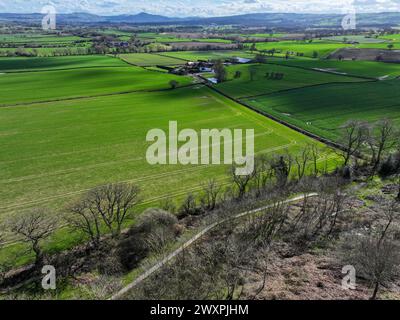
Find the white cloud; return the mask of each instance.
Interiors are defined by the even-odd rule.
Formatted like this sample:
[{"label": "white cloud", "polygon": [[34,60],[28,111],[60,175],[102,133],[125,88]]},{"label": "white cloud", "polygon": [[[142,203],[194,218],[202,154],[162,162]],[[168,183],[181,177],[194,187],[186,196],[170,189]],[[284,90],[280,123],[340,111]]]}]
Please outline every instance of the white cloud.
[{"label": "white cloud", "polygon": [[259,12],[294,12],[298,13],[303,12],[313,13],[330,12],[341,13],[345,7],[354,2],[357,12],[400,11],[400,0],[338,0],[334,1],[318,0],[202,0],[154,0],[150,1],[136,0],[0,0],[0,11],[5,12],[40,12],[41,7],[48,4],[52,4],[56,7],[58,12],[66,13],[75,12],[88,12],[105,15],[120,14],[135,14],[143,11],[148,13],[172,16],[217,16]]}]

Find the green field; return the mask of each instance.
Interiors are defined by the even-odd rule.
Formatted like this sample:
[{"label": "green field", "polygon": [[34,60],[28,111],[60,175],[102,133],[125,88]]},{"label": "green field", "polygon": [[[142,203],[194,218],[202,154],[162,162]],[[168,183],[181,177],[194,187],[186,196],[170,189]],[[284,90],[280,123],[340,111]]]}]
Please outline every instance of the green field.
[{"label": "green field", "polygon": [[326,60],[304,59],[272,59],[270,58],[266,60],[271,63],[276,63],[281,65],[294,66],[311,69],[321,69],[330,72],[344,73],[350,75],[374,78],[385,78],[391,79],[400,76],[400,64],[368,61],[348,61]]},{"label": "green field", "polygon": [[[145,159],[146,149],[150,144],[145,141],[148,130],[159,128],[167,130],[169,121],[178,121],[179,129],[192,128],[198,132],[202,129],[227,128],[255,129],[255,151],[273,155],[288,149],[295,154],[307,144],[315,142],[304,136],[243,107],[205,87],[200,86],[148,93],[140,92],[103,97],[96,97],[73,100],[0,108],[0,117],[2,124],[0,131],[0,143],[2,150],[0,157],[0,222],[9,216],[32,207],[53,207],[55,215],[68,203],[77,198],[91,188],[110,182],[132,182],[142,187],[142,207],[156,206],[166,198],[180,199],[189,192],[198,192],[203,181],[214,177],[223,184],[228,182],[228,165],[204,165],[190,166],[176,165],[150,166]],[[67,229],[57,233],[45,247],[52,251],[64,249],[76,244],[80,238]],[[17,254],[19,263],[26,263],[29,257],[17,253],[24,248],[19,244],[4,250],[0,259],[9,259],[11,253]],[[321,155],[321,162],[332,156],[325,150]]]},{"label": "green field", "polygon": [[32,102],[53,100],[111,94],[133,91],[168,89],[170,80],[177,80],[180,85],[187,85],[191,83],[192,79],[188,77],[180,77],[172,75],[167,75],[137,67],[127,65],[127,67],[74,69],[68,70],[47,71],[16,73],[5,73],[0,75],[0,87],[4,88],[0,91],[0,106]]},{"label": "green field", "polygon": [[248,52],[242,51],[226,51],[222,50],[220,51],[189,51],[173,52],[159,53],[162,55],[166,56],[185,60],[189,61],[208,60],[226,59],[235,57],[250,58],[254,58],[254,54]]},{"label": "green field", "polygon": [[302,88],[283,93],[279,93],[247,99],[246,102],[281,119],[282,119],[323,137],[334,140],[338,138],[339,134],[339,127],[348,120],[362,120],[375,121],[386,117],[392,120],[399,126],[400,122],[400,84],[398,80],[392,80],[390,81],[338,84],[329,84],[312,88]]},{"label": "green field", "polygon": [[76,68],[99,67],[111,67],[126,66],[126,64],[117,59],[106,56],[95,55],[91,56],[86,56],[53,57],[41,58],[40,57],[26,58],[21,57],[15,58],[0,58],[0,72],[30,71],[45,70],[70,69]]},{"label": "green field", "polygon": [[[228,81],[217,85],[217,88],[229,95],[236,98],[240,98],[264,94],[301,87],[326,83],[337,82],[346,82],[363,81],[361,79],[344,76],[301,69],[284,66],[263,64],[253,64],[251,65],[236,65],[228,68],[229,76]],[[266,73],[283,73],[285,77],[281,80],[274,80],[266,78]],[[242,75],[239,79],[233,79],[235,72],[240,71]],[[250,70],[255,70],[255,76],[252,82],[250,78]]]},{"label": "green field", "polygon": [[310,43],[302,41],[283,41],[281,42],[273,42],[257,43],[256,46],[257,50],[261,51],[266,50],[270,50],[275,49],[277,55],[285,55],[287,51],[293,54],[291,55],[296,55],[297,53],[302,54],[306,57],[313,57],[314,52],[317,52],[319,58],[325,57],[334,51],[341,48],[352,46],[350,45],[341,43],[337,43],[318,41],[314,41]]},{"label": "green field", "polygon": [[19,45],[25,43],[29,44],[30,43],[38,43],[42,44],[51,43],[53,44],[58,43],[68,43],[66,42],[72,43],[76,41],[87,41],[91,39],[76,37],[78,36],[68,36],[48,35],[32,34],[34,35],[20,34],[13,35],[5,34],[0,34],[0,42],[7,43],[14,43]]},{"label": "green field", "polygon": [[171,57],[160,55],[158,54],[134,53],[132,54],[124,54],[118,55],[121,59],[131,64],[139,66],[169,66],[185,64],[187,61]]},{"label": "green field", "polygon": [[387,42],[387,40],[382,38],[369,37],[364,35],[348,35],[343,36],[337,36],[325,37],[321,39],[324,40],[339,42],[349,42],[368,43],[382,43]]}]

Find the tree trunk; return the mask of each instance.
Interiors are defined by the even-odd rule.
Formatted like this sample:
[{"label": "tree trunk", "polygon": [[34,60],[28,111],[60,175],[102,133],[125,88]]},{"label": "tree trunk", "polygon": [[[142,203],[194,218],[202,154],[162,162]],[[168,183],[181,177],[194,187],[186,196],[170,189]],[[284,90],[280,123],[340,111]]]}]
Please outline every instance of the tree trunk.
[{"label": "tree trunk", "polygon": [[374,290],[373,295],[370,300],[376,300],[379,289],[379,285],[380,287],[379,283],[376,283]]}]

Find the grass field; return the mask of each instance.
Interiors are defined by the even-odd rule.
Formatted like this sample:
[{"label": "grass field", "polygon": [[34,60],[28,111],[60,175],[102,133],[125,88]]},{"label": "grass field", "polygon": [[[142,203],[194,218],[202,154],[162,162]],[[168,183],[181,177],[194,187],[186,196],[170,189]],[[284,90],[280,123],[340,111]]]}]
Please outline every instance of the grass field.
[{"label": "grass field", "polygon": [[394,78],[400,76],[400,64],[366,61],[347,61],[327,60],[305,59],[273,59],[269,58],[267,62],[282,64],[280,65],[295,66],[311,69],[317,68],[318,69],[323,69],[327,71],[343,73],[350,75],[374,78]]},{"label": "grass field", "polygon": [[209,60],[226,59],[234,57],[250,58],[254,58],[255,55],[248,52],[242,51],[226,51],[223,50],[219,51],[191,51],[171,52],[159,53],[162,55],[175,58],[183,59],[189,61],[205,60]]},{"label": "grass field", "polygon": [[92,56],[88,56],[79,56],[57,57],[52,57],[42,58],[38,57],[28,58],[0,58],[0,72],[30,71],[45,70],[67,69],[93,67],[112,67],[125,66],[127,65],[118,59],[107,56],[94,55]]},{"label": "grass field", "polygon": [[345,36],[337,36],[325,37],[321,39],[324,40],[342,42],[349,42],[368,43],[383,43],[387,42],[387,40],[382,38],[369,37],[362,35],[347,35]]},{"label": "grass field", "polygon": [[[190,192],[199,192],[201,182],[214,177],[222,183],[227,182],[228,166],[209,166],[205,165],[191,166],[174,165],[170,166],[150,166],[145,159],[146,148],[150,145],[145,140],[147,131],[156,128],[167,130],[169,120],[178,121],[179,129],[192,128],[198,131],[209,128],[230,128],[255,129],[255,151],[272,154],[289,150],[295,154],[309,143],[315,143],[310,139],[247,109],[205,87],[198,86],[170,91],[134,93],[102,97],[0,108],[0,117],[2,124],[0,131],[0,143],[2,150],[0,157],[0,220],[31,207],[53,207],[55,215],[68,203],[93,187],[111,182],[132,182],[142,187],[143,207],[158,205],[166,197],[179,198]],[[69,230],[60,230],[45,247],[51,251],[62,250],[75,244],[80,238]],[[9,259],[11,254],[18,254],[24,248],[21,243],[3,250],[1,259]],[[30,257],[18,255],[18,263],[26,263]],[[328,155],[325,151],[322,160]]]},{"label": "grass field", "polygon": [[4,88],[0,93],[0,106],[40,101],[44,101],[109,94],[131,91],[168,89],[170,80],[177,80],[180,85],[186,85],[191,83],[192,79],[188,77],[182,77],[171,75],[166,75],[159,72],[149,71],[139,67],[135,67],[127,65],[126,67],[102,68],[95,68],[49,71],[17,73],[7,73],[0,75],[0,87]]},{"label": "grass field", "polygon": [[[240,98],[270,93],[278,91],[313,85],[334,82],[347,82],[362,81],[361,79],[332,74],[319,72],[284,66],[263,64],[264,65],[255,64],[251,65],[236,65],[228,68],[229,76],[228,81],[217,85],[217,87],[225,93],[236,98]],[[285,77],[281,80],[274,80],[266,78],[266,73],[283,73]],[[235,72],[240,71],[242,75],[239,79],[233,79]],[[255,76],[252,82],[250,78],[250,70],[255,70]]]},{"label": "grass field", "polygon": [[185,60],[175,58],[161,55],[157,54],[137,53],[131,54],[123,54],[119,55],[120,58],[129,63],[139,66],[164,66],[179,65],[187,63]]},{"label": "grass field", "polygon": [[313,57],[314,52],[317,52],[319,58],[325,57],[332,52],[338,49],[345,47],[349,47],[349,44],[327,42],[319,41],[314,41],[310,43],[302,41],[283,41],[279,42],[273,42],[257,43],[256,46],[257,50],[270,50],[274,49],[277,50],[277,54],[285,55],[287,51],[295,54],[300,53],[307,57]]},{"label": "grass field", "polygon": [[76,41],[89,40],[90,39],[73,36],[68,36],[48,35],[32,34],[34,35],[20,34],[11,35],[7,34],[0,34],[0,42],[9,43],[14,43],[19,45],[26,43],[38,43],[43,44],[50,43],[54,44],[55,43],[64,43],[68,42],[72,43]]},{"label": "grass field", "polygon": [[338,138],[339,132],[339,127],[348,120],[362,120],[375,121],[384,118],[389,118],[394,121],[400,127],[400,82],[397,80],[390,81],[338,84],[329,84],[312,88],[304,88],[293,90],[289,92],[273,94],[254,98],[247,99],[246,102],[279,118],[326,138],[334,140]]}]

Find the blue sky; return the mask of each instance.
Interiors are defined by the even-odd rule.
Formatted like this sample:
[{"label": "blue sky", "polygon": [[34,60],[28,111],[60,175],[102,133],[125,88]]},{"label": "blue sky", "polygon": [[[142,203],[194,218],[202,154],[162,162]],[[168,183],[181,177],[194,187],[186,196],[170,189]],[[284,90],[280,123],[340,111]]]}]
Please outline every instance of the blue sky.
[{"label": "blue sky", "polygon": [[82,12],[87,12],[104,15],[125,14],[133,14],[141,12],[171,16],[217,16],[259,12],[278,12],[337,13],[342,13],[349,5],[353,4],[358,12],[367,12],[400,11],[400,0],[336,0],[332,1],[328,0],[176,0],[174,1],[168,0],[55,0],[0,0],[0,12],[19,12],[17,13],[40,12],[44,5],[53,4],[59,13]]}]

